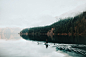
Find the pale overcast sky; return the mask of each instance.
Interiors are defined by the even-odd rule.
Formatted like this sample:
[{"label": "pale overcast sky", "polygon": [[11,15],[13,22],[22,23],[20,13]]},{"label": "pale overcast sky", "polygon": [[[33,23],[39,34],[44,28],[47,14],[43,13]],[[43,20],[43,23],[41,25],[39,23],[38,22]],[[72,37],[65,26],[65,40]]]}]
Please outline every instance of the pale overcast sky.
[{"label": "pale overcast sky", "polygon": [[62,14],[70,11],[81,5],[86,3],[86,0],[0,0],[0,27],[20,27],[24,28],[29,27],[27,28],[37,26],[42,26],[49,25],[55,22],[56,22],[56,18],[54,17],[59,16]]}]

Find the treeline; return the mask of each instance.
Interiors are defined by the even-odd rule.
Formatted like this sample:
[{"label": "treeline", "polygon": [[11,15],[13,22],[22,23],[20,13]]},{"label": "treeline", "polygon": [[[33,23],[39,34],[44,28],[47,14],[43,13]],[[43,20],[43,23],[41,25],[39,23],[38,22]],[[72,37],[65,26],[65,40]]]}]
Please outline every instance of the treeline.
[{"label": "treeline", "polygon": [[28,33],[29,28],[24,28],[26,29],[24,29],[19,33]]},{"label": "treeline", "polygon": [[85,12],[81,13],[81,14],[76,16],[72,18],[69,18],[61,20],[51,25],[53,27],[55,27],[55,31],[54,32],[55,34],[60,33],[71,33],[72,35],[85,34],[86,30],[86,12]]},{"label": "treeline", "polygon": [[38,27],[30,28],[28,32],[29,33],[34,33],[32,32],[37,33],[47,33],[49,29],[50,31],[51,27],[50,26],[46,26],[44,27]]},{"label": "treeline", "polygon": [[29,28],[28,33],[34,33],[32,32],[37,33],[39,34],[40,33],[46,33],[50,30],[52,29],[50,28],[55,28],[54,33],[54,34],[63,33],[71,33],[72,35],[76,35],[80,34],[78,35],[82,34],[86,34],[86,12],[85,12],[81,13],[81,14],[71,18],[60,19],[58,22],[56,22],[53,24],[49,26],[41,27],[37,27]]}]

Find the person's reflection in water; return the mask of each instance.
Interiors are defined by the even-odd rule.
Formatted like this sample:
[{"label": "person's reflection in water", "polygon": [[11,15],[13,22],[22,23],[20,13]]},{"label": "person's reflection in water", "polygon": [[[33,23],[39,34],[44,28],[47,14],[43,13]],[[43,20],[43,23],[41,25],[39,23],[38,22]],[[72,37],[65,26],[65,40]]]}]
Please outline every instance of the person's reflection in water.
[{"label": "person's reflection in water", "polygon": [[48,40],[46,38],[46,43],[45,44],[47,49],[48,47]]},{"label": "person's reflection in water", "polygon": [[54,44],[55,46],[55,43]]}]

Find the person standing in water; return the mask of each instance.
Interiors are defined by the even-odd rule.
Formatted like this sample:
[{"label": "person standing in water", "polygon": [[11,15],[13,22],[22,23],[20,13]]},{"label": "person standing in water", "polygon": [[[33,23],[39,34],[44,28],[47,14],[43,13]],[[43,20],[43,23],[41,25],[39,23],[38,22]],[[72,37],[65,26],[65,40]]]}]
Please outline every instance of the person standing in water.
[{"label": "person standing in water", "polygon": [[48,47],[48,40],[46,38],[46,43],[45,44],[47,49]]}]

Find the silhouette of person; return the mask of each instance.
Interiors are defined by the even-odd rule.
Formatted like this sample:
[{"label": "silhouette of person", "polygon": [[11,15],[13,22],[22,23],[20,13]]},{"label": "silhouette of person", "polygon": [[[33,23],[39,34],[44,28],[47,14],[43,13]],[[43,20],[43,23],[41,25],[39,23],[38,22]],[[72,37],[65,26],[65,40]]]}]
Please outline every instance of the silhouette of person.
[{"label": "silhouette of person", "polygon": [[48,48],[48,45],[46,45],[46,48]]},{"label": "silhouette of person", "polygon": [[54,44],[55,46],[55,43]]},{"label": "silhouette of person", "polygon": [[46,43],[45,44],[47,49],[48,47],[48,40],[46,38]]}]

